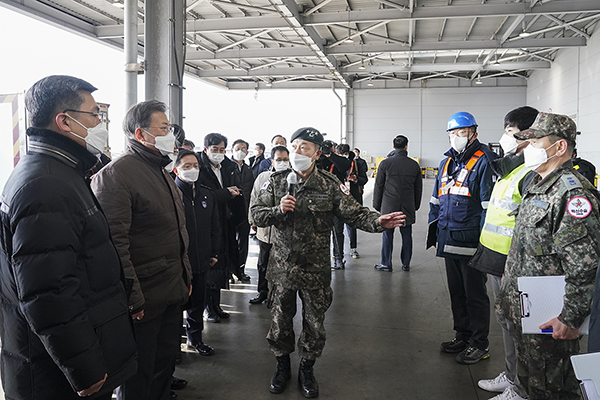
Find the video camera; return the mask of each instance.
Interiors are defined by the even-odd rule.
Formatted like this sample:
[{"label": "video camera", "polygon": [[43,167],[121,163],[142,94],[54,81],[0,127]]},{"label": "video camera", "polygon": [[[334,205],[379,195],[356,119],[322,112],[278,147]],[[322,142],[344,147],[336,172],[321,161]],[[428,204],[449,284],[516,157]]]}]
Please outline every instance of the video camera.
[{"label": "video camera", "polygon": [[324,140],[321,146],[322,153],[325,155],[328,155],[333,153],[336,145],[333,141],[329,140]]}]

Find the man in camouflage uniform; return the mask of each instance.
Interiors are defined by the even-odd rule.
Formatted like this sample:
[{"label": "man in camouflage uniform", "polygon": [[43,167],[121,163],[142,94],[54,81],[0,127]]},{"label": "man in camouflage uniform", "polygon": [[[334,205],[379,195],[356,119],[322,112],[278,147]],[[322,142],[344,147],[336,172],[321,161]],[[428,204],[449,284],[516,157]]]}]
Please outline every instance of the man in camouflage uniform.
[{"label": "man in camouflage uniform", "polygon": [[[313,366],[316,358],[320,356],[325,344],[324,316],[332,301],[330,258],[330,235],[335,215],[345,223],[370,232],[378,232],[400,226],[404,223],[404,215],[398,212],[382,216],[357,203],[345,185],[329,172],[315,168],[315,162],[321,154],[320,147],[324,139],[319,131],[313,128],[302,128],[293,133],[290,159],[293,170],[275,171],[263,185],[257,197],[251,204],[251,218],[257,227],[273,226],[271,235],[273,246],[267,270],[267,279],[271,286],[269,301],[271,306],[272,320],[267,340],[272,351],[277,358],[277,369],[270,383],[270,392],[282,393],[291,377],[290,355],[294,350],[293,318],[296,313],[296,294],[300,296],[303,308],[303,325],[298,344],[301,359],[298,377],[303,395],[310,398],[319,396],[318,387],[313,374]],[[297,174],[298,183],[287,183],[289,174]]]},{"label": "man in camouflage uniform", "polygon": [[[568,116],[546,113],[540,113],[531,128],[514,135],[518,140],[529,140],[530,144],[524,151],[526,164],[540,175],[533,180],[518,209],[514,234],[506,265],[502,287],[497,299],[498,310],[514,323],[517,337],[518,376],[521,387],[515,388],[519,395],[531,399],[580,399],[578,384],[571,365],[570,356],[579,352],[579,329],[590,310],[594,287],[594,281],[600,255],[600,228],[599,195],[596,189],[573,168],[571,158],[576,138],[576,125]],[[539,329],[552,329],[552,334],[522,334],[520,298],[518,288],[518,277],[529,276],[556,276],[565,275],[566,284],[563,309],[557,317],[541,325]]]}]

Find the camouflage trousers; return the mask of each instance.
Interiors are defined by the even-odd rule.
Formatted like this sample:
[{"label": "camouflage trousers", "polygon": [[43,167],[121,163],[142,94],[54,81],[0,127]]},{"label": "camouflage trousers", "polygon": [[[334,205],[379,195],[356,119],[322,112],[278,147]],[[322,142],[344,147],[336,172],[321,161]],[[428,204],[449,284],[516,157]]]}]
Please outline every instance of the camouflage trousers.
[{"label": "camouflage trousers", "polygon": [[572,367],[570,356],[579,353],[579,339],[571,340],[554,340],[551,335],[543,335],[521,334],[519,331],[517,343],[518,375],[519,383],[527,392],[529,400],[564,400],[581,399],[579,384]]},{"label": "camouflage trousers", "polygon": [[302,301],[302,330],[298,340],[298,351],[301,358],[314,359],[320,356],[325,345],[326,335],[324,325],[325,313],[332,303],[332,291],[330,287],[315,289],[293,290],[276,284],[271,287],[270,294],[271,313],[272,319],[270,329],[267,335],[267,340],[271,350],[277,357],[289,354],[294,351],[295,337],[293,326],[293,320],[297,310],[297,293]]}]

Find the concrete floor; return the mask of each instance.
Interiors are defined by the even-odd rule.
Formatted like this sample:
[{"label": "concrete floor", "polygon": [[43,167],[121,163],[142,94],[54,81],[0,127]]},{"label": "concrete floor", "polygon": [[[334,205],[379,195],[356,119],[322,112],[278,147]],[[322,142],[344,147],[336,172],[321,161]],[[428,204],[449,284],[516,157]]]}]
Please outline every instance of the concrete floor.
[{"label": "concrete floor", "polygon": [[[395,237],[394,272],[380,272],[372,269],[379,261],[381,234],[358,233],[358,249],[362,258],[353,261],[346,247],[346,270],[332,271],[334,300],[326,316],[327,344],[322,356],[315,365],[315,376],[320,384],[320,399],[356,400],[361,399],[465,400],[488,399],[494,395],[478,388],[477,380],[495,377],[504,368],[502,339],[499,327],[492,316],[490,339],[490,358],[472,366],[459,365],[452,355],[439,352],[440,342],[453,338],[452,321],[443,260],[436,258],[433,249],[424,250],[429,199],[434,180],[426,180],[424,186],[423,203],[413,230],[414,252],[410,273],[400,270],[399,253],[401,241],[399,232]],[[250,285],[234,285],[222,295],[223,308],[232,314],[230,319],[217,324],[206,323],[204,341],[217,349],[213,357],[202,357],[192,353],[184,353],[182,364],[177,367],[176,376],[189,380],[188,388],[177,392],[180,400],[201,399],[304,399],[296,384],[298,363],[297,354],[292,355],[293,374],[291,383],[282,395],[269,394],[268,384],[275,367],[275,360],[268,348],[265,338],[270,322],[270,312],[264,305],[249,305],[248,300],[255,296],[257,243],[251,240],[251,255],[245,271],[253,277]],[[299,311],[294,324],[298,334],[301,324]],[[365,205],[371,205],[371,196],[366,196]]]},{"label": "concrete floor", "polygon": [[[459,365],[452,355],[439,352],[440,343],[453,337],[451,313],[443,260],[436,258],[433,249],[424,250],[429,199],[434,180],[425,180],[423,202],[413,229],[414,252],[410,273],[399,269],[400,233],[395,237],[394,272],[378,272],[372,268],[379,260],[381,234],[358,233],[358,249],[362,258],[353,261],[346,247],[346,270],[333,271],[334,301],[326,316],[327,344],[322,356],[315,365],[315,374],[320,386],[320,399],[329,400],[398,399],[423,400],[474,400],[487,399],[495,395],[477,388],[477,380],[495,377],[504,368],[502,339],[500,329],[493,316],[490,329],[490,358],[472,366]],[[218,324],[206,323],[204,340],[216,349],[215,356],[205,357],[184,351],[182,364],[176,367],[176,376],[189,380],[188,387],[177,392],[180,400],[205,399],[218,400],[245,399],[293,400],[305,399],[296,386],[298,359],[295,353],[292,357],[293,374],[291,383],[282,395],[269,394],[268,384],[275,367],[275,360],[268,348],[265,338],[270,322],[270,312],[264,305],[249,305],[248,300],[256,295],[257,273],[256,269],[257,243],[251,239],[251,252],[246,271],[252,278],[252,285],[236,284],[222,294],[223,308],[231,313],[231,318]],[[370,206],[373,180],[369,180],[364,203]],[[294,323],[298,334],[301,325],[300,308]],[[586,337],[580,345],[587,349]]]}]

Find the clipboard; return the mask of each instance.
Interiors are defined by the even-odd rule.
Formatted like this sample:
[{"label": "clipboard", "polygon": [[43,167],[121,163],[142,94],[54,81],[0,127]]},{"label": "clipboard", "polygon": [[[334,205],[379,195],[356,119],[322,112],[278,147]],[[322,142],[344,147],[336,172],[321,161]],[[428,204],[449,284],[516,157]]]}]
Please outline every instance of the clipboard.
[{"label": "clipboard", "polygon": [[600,365],[600,353],[590,353],[571,356],[571,360],[576,377],[583,382],[581,384],[581,389],[585,400],[600,400],[600,394],[598,390],[600,387],[600,368],[597,367]]},{"label": "clipboard", "polygon": [[[564,303],[563,298],[565,294],[565,275],[559,276],[545,276],[523,277],[518,277],[518,288],[521,293],[520,296],[522,321],[522,333],[527,334],[552,334],[552,329],[539,330],[539,326],[544,323],[556,317],[561,313]],[[589,315],[580,328],[580,334],[589,334]]]}]

